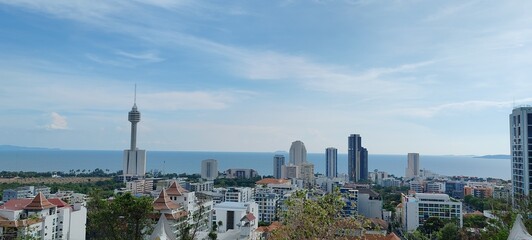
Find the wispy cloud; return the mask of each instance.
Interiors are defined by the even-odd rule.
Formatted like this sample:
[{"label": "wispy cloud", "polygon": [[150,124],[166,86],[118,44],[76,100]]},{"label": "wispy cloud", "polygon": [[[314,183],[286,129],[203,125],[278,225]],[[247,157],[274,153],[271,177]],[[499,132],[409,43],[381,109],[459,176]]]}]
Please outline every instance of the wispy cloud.
[{"label": "wispy cloud", "polygon": [[132,53],[120,50],[116,50],[113,55],[101,56],[94,53],[89,53],[85,54],[85,57],[90,60],[97,63],[111,66],[120,67],[129,67],[129,68],[138,66],[144,64],[155,63],[160,62],[165,60],[159,56],[159,55],[153,52]]},{"label": "wispy cloud", "polygon": [[[83,4],[78,5],[70,3],[70,1],[59,1],[46,8],[41,6],[40,2],[25,1],[23,5],[38,10],[90,24],[96,24],[108,30],[121,33],[166,48],[173,48],[177,46],[192,48],[196,50],[220,56],[226,59],[225,63],[229,70],[238,76],[252,80],[277,80],[292,81],[309,90],[336,93],[354,93],[366,96],[379,97],[388,96],[392,93],[403,94],[402,90],[409,88],[414,92],[418,87],[401,81],[401,77],[395,78],[395,74],[407,74],[432,63],[431,61],[404,64],[396,67],[386,68],[377,67],[355,71],[349,70],[348,66],[325,64],[315,61],[310,58],[281,52],[260,50],[234,46],[199,37],[171,29],[161,27],[160,22],[138,24],[129,20],[137,14],[146,14],[142,9],[132,3],[122,1],[116,6],[98,2],[86,9]],[[122,51],[117,51],[116,54],[127,59],[116,59],[89,54],[86,57],[98,63],[127,67],[135,64],[128,60],[136,60],[148,62],[162,61],[163,59],[153,52],[137,53]],[[78,17],[60,10],[64,6],[68,9],[72,8],[82,16],[97,15],[107,20],[100,23],[96,23],[86,17]],[[186,0],[174,6],[171,1],[162,0],[153,2],[140,1],[144,4],[150,3],[164,8],[169,7],[188,6]],[[115,17],[112,13],[118,9],[123,9]],[[14,4],[21,5],[20,3],[10,2]]]},{"label": "wispy cloud", "polygon": [[[239,91],[198,91],[186,92],[173,91],[169,92],[161,92],[141,94],[137,97],[142,100],[142,106],[151,110],[163,110],[167,111],[176,110],[198,110],[200,109],[217,110],[228,108],[230,104],[243,97],[243,92]],[[248,92],[247,94],[253,94]]]},{"label": "wispy cloud", "polygon": [[[5,81],[0,98],[0,107],[7,109],[40,109],[44,111],[79,111],[85,109],[99,109],[106,111],[124,110],[124,105],[130,107],[132,100],[132,83],[125,83],[115,79],[96,76],[87,73],[87,75],[82,74],[74,75],[64,72],[53,72],[54,64],[46,65],[46,70],[41,70],[39,63],[30,64],[26,61],[32,67],[28,66],[21,68],[1,60],[0,75]],[[190,90],[176,91],[154,87],[145,88],[139,92],[137,97],[139,105],[148,110],[171,111],[180,109],[191,110],[216,110],[228,108],[233,104],[249,97],[254,96],[254,92],[236,89],[200,90]]]},{"label": "wispy cloud", "polygon": [[51,119],[51,123],[47,125],[46,124],[46,129],[51,130],[67,130],[68,128],[68,123],[66,117],[63,116],[56,112],[52,112],[50,115]]},{"label": "wispy cloud", "polygon": [[440,105],[428,107],[410,108],[405,108],[397,110],[393,114],[416,117],[430,118],[445,112],[468,111],[479,111],[487,109],[498,108],[511,108],[512,106],[516,106],[524,104],[528,104],[532,102],[532,98],[524,98],[511,101],[485,101],[475,100],[442,104]]},{"label": "wispy cloud", "polygon": [[137,60],[148,62],[160,62],[164,60],[163,58],[162,58],[157,54],[153,52],[132,53],[131,52],[121,51],[116,51],[116,54],[121,56]]},{"label": "wispy cloud", "polygon": [[460,12],[478,3],[480,1],[466,1],[466,2],[454,5],[444,6],[446,7],[441,8],[437,11],[428,16],[423,20],[427,21],[434,21],[447,17],[451,16]]}]

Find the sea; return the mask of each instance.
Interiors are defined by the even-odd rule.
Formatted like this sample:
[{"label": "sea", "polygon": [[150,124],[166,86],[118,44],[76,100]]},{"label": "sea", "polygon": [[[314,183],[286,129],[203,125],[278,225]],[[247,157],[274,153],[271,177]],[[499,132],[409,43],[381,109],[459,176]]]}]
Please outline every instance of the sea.
[{"label": "sea", "polygon": [[[28,171],[45,172],[79,170],[108,169],[113,172],[122,169],[123,151],[81,150],[0,150],[0,171]],[[218,159],[219,172],[231,168],[251,168],[257,170],[260,175],[273,175],[273,156],[280,153],[268,152],[211,152],[189,151],[147,151],[147,171],[156,170],[165,173],[200,173],[201,161],[205,159]],[[510,180],[510,159],[477,158],[473,156],[458,156],[452,155],[446,156],[420,155],[420,168],[439,174],[449,176],[466,176],[487,178],[489,177]],[[369,171],[384,171],[397,176],[404,176],[407,160],[407,155],[369,154],[368,159]],[[325,153],[308,153],[307,160],[315,165],[315,173],[325,173]],[[347,154],[338,154],[338,173],[347,173]],[[289,154],[284,153],[287,163]]]}]

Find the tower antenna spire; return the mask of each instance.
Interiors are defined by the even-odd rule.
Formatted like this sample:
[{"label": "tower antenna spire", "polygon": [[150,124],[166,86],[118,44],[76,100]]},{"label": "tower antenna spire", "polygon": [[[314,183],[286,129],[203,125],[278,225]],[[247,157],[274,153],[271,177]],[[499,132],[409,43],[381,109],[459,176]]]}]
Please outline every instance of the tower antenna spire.
[{"label": "tower antenna spire", "polygon": [[136,106],[136,101],[137,89],[137,85],[135,82],[134,93],[134,103]]}]

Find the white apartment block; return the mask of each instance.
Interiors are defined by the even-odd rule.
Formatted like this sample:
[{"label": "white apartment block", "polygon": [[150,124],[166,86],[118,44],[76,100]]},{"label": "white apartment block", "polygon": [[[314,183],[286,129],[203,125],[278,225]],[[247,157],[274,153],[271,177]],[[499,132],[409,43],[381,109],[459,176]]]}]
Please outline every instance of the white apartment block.
[{"label": "white apartment block", "polygon": [[39,193],[32,199],[12,199],[0,207],[0,239],[10,239],[30,237],[48,240],[57,239],[85,239],[87,211],[84,203],[77,203],[72,206],[58,198],[46,199],[43,193]]},{"label": "white apartment block", "polygon": [[290,180],[284,179],[265,178],[256,182],[256,188],[265,188],[272,189],[274,193],[281,195],[283,195],[288,192],[296,189],[296,186],[293,185]]},{"label": "white apartment block", "polygon": [[258,219],[255,218],[258,214],[258,205],[254,202],[224,202],[214,206],[213,224],[221,223],[218,228],[218,232],[224,232],[232,230],[240,231],[242,236],[247,236],[249,238],[258,227]]},{"label": "white apartment block", "polygon": [[421,225],[430,217],[435,217],[443,219],[455,219],[461,228],[463,226],[462,209],[462,203],[451,198],[446,194],[415,193],[417,194],[407,196],[403,194],[401,200],[402,200],[400,209],[401,221],[404,231],[411,232],[415,230]]},{"label": "white apartment block", "polygon": [[445,193],[445,183],[443,182],[427,182],[426,185],[425,192],[428,193]]},{"label": "white apartment block", "polygon": [[281,195],[274,193],[272,189],[267,189],[261,188],[263,189],[258,190],[255,195],[255,199],[254,199],[258,206],[258,217],[259,221],[270,223],[276,220],[278,206],[278,202],[280,199]]},{"label": "white apartment block", "polygon": [[193,192],[197,192],[212,191],[214,187],[214,182],[212,181],[202,181],[204,182],[187,183],[187,188],[188,188]]},{"label": "white apartment block", "polygon": [[415,191],[417,193],[423,193],[424,191],[423,187],[424,189],[423,183],[417,180],[416,180],[409,182],[410,189],[411,191]]},{"label": "white apartment block", "polygon": [[381,186],[388,187],[397,187],[401,186],[401,181],[394,178],[388,177],[383,179],[382,182]]},{"label": "white apartment block", "polygon": [[230,178],[245,179],[254,178],[258,176],[259,176],[257,171],[253,169],[229,169],[224,172],[224,173],[226,176],[226,178]]},{"label": "white apartment block", "polygon": [[225,193],[225,201],[228,202],[246,202],[253,201],[254,199],[254,190],[253,188],[245,187],[229,187]]}]

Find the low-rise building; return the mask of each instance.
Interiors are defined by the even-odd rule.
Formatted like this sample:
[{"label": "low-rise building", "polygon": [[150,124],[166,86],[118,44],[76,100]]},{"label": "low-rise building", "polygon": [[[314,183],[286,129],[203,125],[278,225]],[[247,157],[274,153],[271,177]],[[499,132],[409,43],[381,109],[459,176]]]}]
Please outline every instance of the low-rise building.
[{"label": "low-rise building", "polygon": [[225,177],[228,178],[248,179],[257,177],[259,176],[257,171],[253,169],[229,169],[224,172]]},{"label": "low-rise building", "polygon": [[85,239],[85,229],[87,211],[84,203],[78,203],[71,205],[57,198],[46,199],[43,193],[39,193],[32,199],[14,199],[7,201],[4,205],[0,206],[0,238],[5,239],[12,239],[30,237],[42,239]]},{"label": "low-rise building", "polygon": [[254,190],[253,188],[245,187],[229,187],[225,193],[225,201],[228,202],[246,202],[253,201],[254,199]]},{"label": "low-rise building", "polygon": [[420,226],[430,217],[435,217],[443,219],[456,220],[461,228],[463,224],[462,209],[462,203],[450,197],[446,194],[417,193],[412,195],[406,195],[402,194],[401,201],[401,205],[398,212],[401,216],[401,222],[405,231],[411,232],[415,230]]},{"label": "low-rise building", "polygon": [[214,207],[214,213],[213,224],[218,224],[218,232],[225,232],[231,230],[238,230],[244,235],[251,236],[258,226],[258,220],[256,217],[258,214],[258,205],[254,202],[224,202],[219,204]]}]

